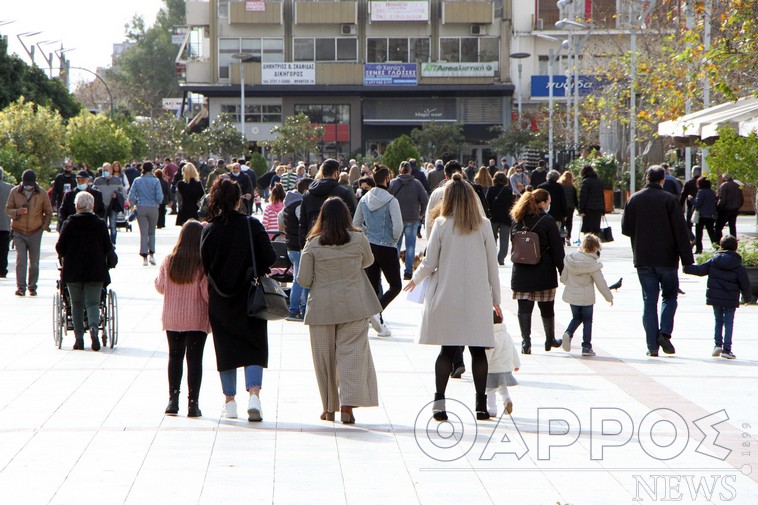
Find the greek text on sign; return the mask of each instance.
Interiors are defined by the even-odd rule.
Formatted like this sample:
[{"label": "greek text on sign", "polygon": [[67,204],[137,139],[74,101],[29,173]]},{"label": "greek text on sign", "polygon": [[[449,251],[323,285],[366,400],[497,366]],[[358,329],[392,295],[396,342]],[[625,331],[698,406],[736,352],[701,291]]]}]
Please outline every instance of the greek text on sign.
[{"label": "greek text on sign", "polygon": [[315,84],[315,63],[309,62],[307,63],[262,63],[261,71],[262,75],[262,85],[311,85]]},{"label": "greek text on sign", "polygon": [[265,12],[266,8],[265,1],[256,0],[258,1],[251,1],[249,0],[245,2],[245,8],[246,12]]},{"label": "greek text on sign", "polygon": [[423,21],[425,22],[429,20],[429,2],[426,0],[421,1],[370,1],[370,21]]},{"label": "greek text on sign", "polygon": [[496,64],[492,62],[476,63],[423,63],[421,73],[423,77],[493,77],[496,69]]},{"label": "greek text on sign", "polygon": [[399,64],[364,64],[364,86],[381,86],[404,85],[417,85],[417,68],[415,63],[403,63]]}]

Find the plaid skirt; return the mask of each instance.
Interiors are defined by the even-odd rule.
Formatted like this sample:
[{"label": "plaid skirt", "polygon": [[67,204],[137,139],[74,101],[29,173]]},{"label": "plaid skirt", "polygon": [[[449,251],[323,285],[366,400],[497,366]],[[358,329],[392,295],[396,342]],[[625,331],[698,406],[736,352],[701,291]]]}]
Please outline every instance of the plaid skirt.
[{"label": "plaid skirt", "polygon": [[527,292],[513,291],[512,299],[519,300],[528,300],[536,302],[545,302],[554,301],[557,289],[556,287],[551,289],[543,290],[539,291]]}]

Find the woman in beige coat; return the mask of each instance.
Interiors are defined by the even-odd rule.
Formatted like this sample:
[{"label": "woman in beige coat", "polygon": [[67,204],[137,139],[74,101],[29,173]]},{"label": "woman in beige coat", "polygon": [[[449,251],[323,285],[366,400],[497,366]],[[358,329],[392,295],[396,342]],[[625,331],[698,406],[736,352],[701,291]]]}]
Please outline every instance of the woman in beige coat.
[{"label": "woman in beige coat", "polygon": [[323,406],[322,420],[334,421],[334,411],[340,408],[342,423],[354,424],[353,407],[378,406],[377,382],[368,340],[368,318],[381,311],[381,306],[364,270],[374,262],[370,244],[362,232],[352,226],[349,210],[341,199],[334,197],[326,200],[302,250],[297,279],[301,286],[310,289],[304,324],[309,326],[313,359]]},{"label": "woman in beige coat", "polygon": [[425,296],[419,343],[443,346],[435,364],[436,386],[434,416],[437,421],[447,420],[444,404],[445,392],[457,346],[468,346],[471,354],[476,396],[477,419],[488,419],[485,390],[488,370],[485,349],[495,345],[492,318],[492,307],[501,318],[500,289],[496,248],[490,222],[482,216],[477,205],[477,197],[471,185],[464,181],[461,174],[454,174],[452,180],[444,187],[444,194],[428,245],[424,260],[405,289],[410,291],[429,276],[428,285]]}]

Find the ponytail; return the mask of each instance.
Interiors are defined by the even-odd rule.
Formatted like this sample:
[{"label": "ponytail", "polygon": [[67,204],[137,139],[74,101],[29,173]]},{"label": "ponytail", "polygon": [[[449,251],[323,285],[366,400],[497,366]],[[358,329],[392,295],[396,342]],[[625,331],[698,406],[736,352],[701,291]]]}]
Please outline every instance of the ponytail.
[{"label": "ponytail", "polygon": [[511,211],[511,216],[514,222],[521,222],[526,215],[538,215],[540,210],[538,205],[548,200],[550,196],[548,191],[541,189],[536,189],[536,190],[524,192],[514,205]]}]

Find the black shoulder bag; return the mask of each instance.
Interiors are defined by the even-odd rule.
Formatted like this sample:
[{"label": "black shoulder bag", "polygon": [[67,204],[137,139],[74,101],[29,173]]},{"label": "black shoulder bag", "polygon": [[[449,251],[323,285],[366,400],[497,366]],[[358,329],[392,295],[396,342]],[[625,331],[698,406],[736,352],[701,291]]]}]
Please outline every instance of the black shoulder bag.
[{"label": "black shoulder bag", "polygon": [[259,277],[256,262],[253,240],[253,235],[250,220],[248,217],[247,222],[252,259],[252,274],[248,291],[247,308],[248,316],[269,321],[280,320],[289,316],[289,308],[287,302],[287,296],[279,282],[265,275]]}]

